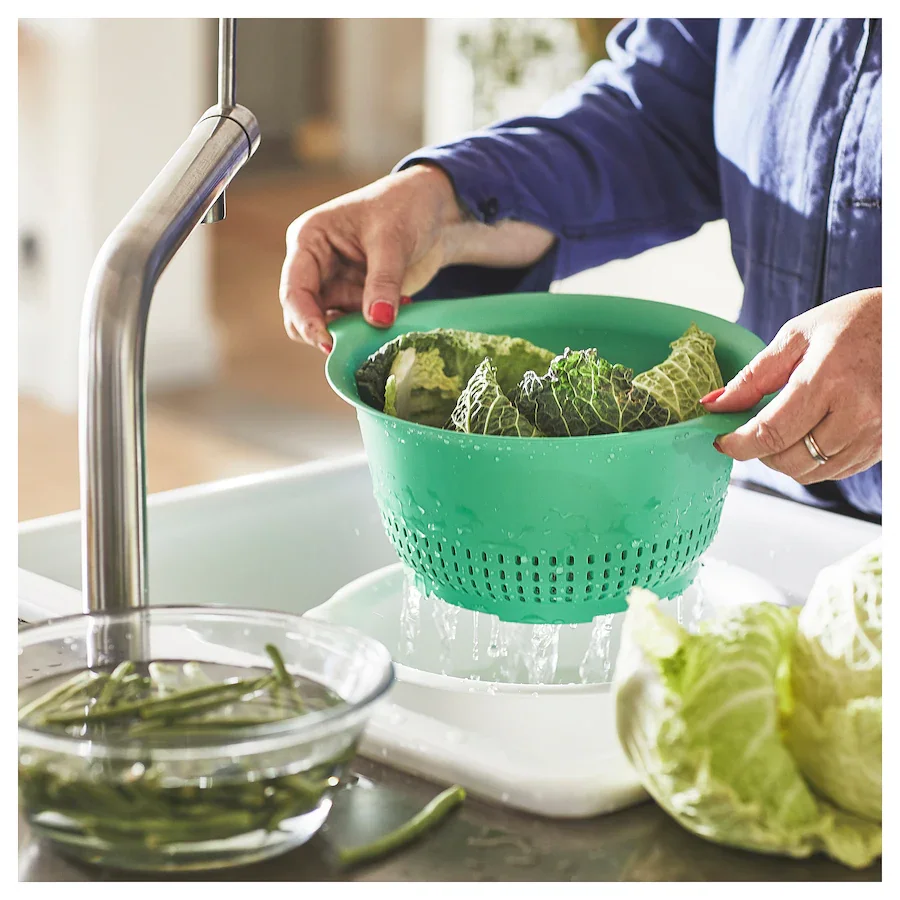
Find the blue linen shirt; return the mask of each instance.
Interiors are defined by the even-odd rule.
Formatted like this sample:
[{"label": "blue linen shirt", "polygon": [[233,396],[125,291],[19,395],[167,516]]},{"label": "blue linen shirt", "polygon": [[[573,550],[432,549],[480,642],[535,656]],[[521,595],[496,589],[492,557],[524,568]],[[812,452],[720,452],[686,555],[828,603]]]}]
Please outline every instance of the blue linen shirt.
[{"label": "blue linen shirt", "polygon": [[[882,284],[882,195],[881,24],[879,19],[648,19],[623,21],[610,35],[607,59],[593,66],[585,77],[535,115],[501,122],[449,144],[419,150],[400,162],[398,170],[421,161],[440,165],[452,180],[461,202],[484,224],[511,218],[540,225],[558,238],[546,256],[529,269],[503,270],[460,265],[443,270],[418,298],[446,298],[513,291],[546,290],[554,280],[691,235],[705,223],[725,217],[730,228],[733,257],[745,287],[739,322],[769,342],[786,321],[832,298]],[[853,477],[806,490],[757,463],[749,478],[818,506],[846,506],[880,518],[882,508],[881,464]]]}]

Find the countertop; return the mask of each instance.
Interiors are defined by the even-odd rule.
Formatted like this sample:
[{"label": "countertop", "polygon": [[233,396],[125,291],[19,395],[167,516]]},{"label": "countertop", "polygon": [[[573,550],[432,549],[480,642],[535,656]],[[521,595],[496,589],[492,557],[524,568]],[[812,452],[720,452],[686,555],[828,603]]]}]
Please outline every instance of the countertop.
[{"label": "countertop", "polygon": [[358,760],[355,783],[338,793],[332,814],[322,832],[306,845],[280,857],[245,867],[167,876],[148,876],[93,867],[65,859],[33,836],[21,819],[19,831],[19,880],[65,882],[159,880],[196,881],[794,881],[881,881],[881,864],[856,872],[823,858],[788,860],[719,847],[690,835],[650,802],[610,815],[579,821],[547,820],[494,807],[471,798],[433,833],[393,856],[351,872],[339,872],[328,859],[331,842],[349,845],[366,842],[410,817],[439,790],[434,785],[365,760]]}]

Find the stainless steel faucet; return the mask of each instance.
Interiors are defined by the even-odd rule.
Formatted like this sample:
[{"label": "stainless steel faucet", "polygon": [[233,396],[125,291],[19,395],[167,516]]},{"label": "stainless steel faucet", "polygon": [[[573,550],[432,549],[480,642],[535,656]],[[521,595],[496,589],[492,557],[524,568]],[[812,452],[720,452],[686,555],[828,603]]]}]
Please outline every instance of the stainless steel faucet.
[{"label": "stainless steel faucet", "polygon": [[184,241],[201,222],[217,222],[225,217],[224,189],[257,149],[260,139],[258,123],[252,113],[235,102],[235,53],[236,19],[219,19],[219,103],[204,114],[181,147],[104,243],[93,265],[86,291],[80,350],[79,425],[82,523],[83,592],[85,611],[112,611],[141,607],[147,603],[147,557],[144,368],[145,337],[152,296],[159,277]]}]

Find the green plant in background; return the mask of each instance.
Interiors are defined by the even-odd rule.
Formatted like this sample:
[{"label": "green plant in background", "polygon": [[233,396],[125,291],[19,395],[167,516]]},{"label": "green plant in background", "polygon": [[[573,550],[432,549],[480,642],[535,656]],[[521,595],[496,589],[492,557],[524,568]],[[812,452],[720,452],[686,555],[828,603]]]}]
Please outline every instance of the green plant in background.
[{"label": "green plant in background", "polygon": [[[480,123],[498,118],[497,101],[500,91],[522,86],[536,63],[570,51],[565,36],[574,29],[573,43],[580,48],[583,59],[578,67],[583,70],[599,60],[606,58],[605,42],[609,33],[619,19],[498,19],[489,19],[486,29],[463,32],[458,39],[458,48],[470,65],[473,71],[475,118]],[[553,85],[548,94],[558,87]]]}]

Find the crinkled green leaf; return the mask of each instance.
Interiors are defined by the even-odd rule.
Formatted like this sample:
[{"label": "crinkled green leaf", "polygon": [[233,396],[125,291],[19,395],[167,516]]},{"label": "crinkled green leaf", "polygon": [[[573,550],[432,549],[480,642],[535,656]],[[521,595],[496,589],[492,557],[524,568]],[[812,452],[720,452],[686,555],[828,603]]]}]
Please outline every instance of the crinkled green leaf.
[{"label": "crinkled green leaf", "polygon": [[542,436],[539,431],[510,401],[500,388],[495,367],[490,359],[485,359],[479,366],[460,396],[453,413],[448,427],[452,430],[469,433],[529,437]]},{"label": "crinkled green leaf", "polygon": [[692,324],[684,334],[670,345],[671,351],[667,359],[649,370],[634,377],[634,384],[646,390],[662,405],[671,412],[673,422],[685,421],[706,414],[706,410],[699,403],[700,399],[723,385],[723,379],[715,354],[715,338]]},{"label": "crinkled green leaf", "polygon": [[882,549],[881,539],[820,573],[801,612],[792,658],[792,685],[795,705],[787,729],[787,741],[803,773],[818,791],[843,808],[878,822],[882,821]]},{"label": "crinkled green leaf", "polygon": [[782,719],[790,710],[790,659],[798,619],[795,611],[764,603],[734,609],[691,634],[662,612],[654,594],[636,588],[630,596],[615,678],[617,729],[621,744],[649,794],[686,829],[715,842],[757,851],[802,857],[822,851],[849,866],[862,868],[874,861],[881,853],[881,826],[846,812],[812,793],[782,737]]},{"label": "crinkled green leaf", "polygon": [[667,425],[671,414],[646,391],[632,384],[632,370],[600,358],[595,350],[568,351],[553,360],[546,375],[540,376],[533,372],[526,373],[520,385],[510,396],[513,403],[548,437],[578,436],[636,431]]},{"label": "crinkled green leaf", "polygon": [[[363,402],[398,417],[421,424],[443,427],[451,416],[459,396],[481,362],[489,356],[493,360],[501,389],[507,394],[519,382],[526,371],[534,369],[544,370],[555,355],[522,339],[453,329],[438,329],[430,332],[410,332],[387,343],[361,365],[356,374],[357,388]],[[391,396],[391,409],[387,408],[388,392]]]}]

